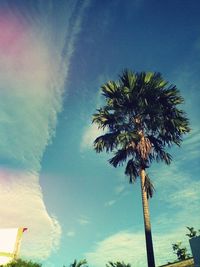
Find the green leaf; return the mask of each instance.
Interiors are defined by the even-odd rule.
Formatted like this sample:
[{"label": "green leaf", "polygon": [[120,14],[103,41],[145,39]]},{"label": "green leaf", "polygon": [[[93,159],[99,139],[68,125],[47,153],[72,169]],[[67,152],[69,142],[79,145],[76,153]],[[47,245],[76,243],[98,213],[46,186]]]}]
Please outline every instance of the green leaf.
[{"label": "green leaf", "polygon": [[147,72],[145,76],[145,80],[144,78],[145,83],[148,83],[154,75],[155,74],[151,72]]}]

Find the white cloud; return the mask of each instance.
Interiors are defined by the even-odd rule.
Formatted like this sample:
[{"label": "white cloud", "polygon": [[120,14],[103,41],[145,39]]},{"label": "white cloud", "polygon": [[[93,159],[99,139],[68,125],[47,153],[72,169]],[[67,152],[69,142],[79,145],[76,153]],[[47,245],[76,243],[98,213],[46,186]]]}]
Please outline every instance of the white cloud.
[{"label": "white cloud", "polygon": [[184,170],[182,166],[184,166],[184,160],[180,161],[175,162],[177,163],[172,163],[171,166],[163,166],[157,171],[153,171],[153,176],[155,176],[155,185],[158,190],[159,194],[159,198],[174,207],[180,207],[184,209],[191,208],[191,209],[199,207],[198,204],[200,200],[200,192],[199,190],[200,186],[200,182],[194,179],[191,172],[193,170]]},{"label": "white cloud", "polygon": [[[90,1],[85,1],[82,5],[77,1],[60,6],[59,10],[51,0],[48,5],[40,3],[37,7],[38,12],[33,12],[34,3],[19,7],[24,10],[18,10],[18,6],[12,9],[7,6],[7,10],[0,17],[0,37],[3,41],[0,45],[0,157],[9,166],[7,170],[0,170],[0,201],[7,204],[0,207],[0,227],[14,227],[25,226],[29,228],[23,239],[21,253],[28,257],[41,259],[49,256],[52,250],[58,246],[61,233],[61,228],[56,218],[49,215],[46,209],[38,179],[42,156],[54,133],[57,121],[57,114],[61,111],[64,86],[67,77],[71,56],[74,50],[77,35],[80,31],[82,16]],[[20,172],[10,170],[16,167],[27,170]]]},{"label": "white cloud", "polygon": [[[133,266],[142,267],[147,266],[146,259],[145,240],[143,232],[137,232],[133,233],[128,231],[122,231],[110,236],[105,239],[97,243],[91,252],[86,253],[85,255],[90,265],[97,267],[103,266],[110,261],[116,262],[117,261],[124,261],[125,263],[129,263]],[[180,240],[183,241],[183,246],[189,247],[187,238],[184,237],[183,229],[176,229],[175,231],[162,234],[155,234],[153,235],[155,255],[156,265],[166,264],[169,261],[174,261],[175,257],[172,250],[172,243],[175,243]]]},{"label": "white cloud", "polygon": [[[158,199],[155,200],[162,205],[166,206],[166,211],[164,208],[157,218],[152,218],[153,225],[157,230],[166,232],[165,231],[179,227],[185,230],[185,226],[193,226],[197,228],[199,227],[200,215],[200,193],[199,189],[200,187],[200,183],[193,174],[200,169],[199,168],[198,165],[196,170],[192,169],[188,163],[190,159],[191,154],[188,150],[187,156],[185,158],[181,155],[177,161],[174,158],[174,162],[169,166],[160,165],[159,170],[156,166],[156,170],[150,171],[156,189],[156,193],[154,197]],[[198,162],[199,158],[193,158],[191,162],[196,161]]]},{"label": "white cloud", "polygon": [[120,193],[124,192],[125,188],[125,185],[119,185],[115,187],[115,193],[118,194],[122,194]]},{"label": "white cloud", "polygon": [[0,228],[10,228],[27,227],[28,231],[24,233],[21,248],[21,255],[32,258],[40,259],[48,257],[51,251],[57,249],[59,245],[61,233],[61,228],[56,218],[48,214],[43,200],[41,187],[39,185],[37,175],[26,172],[12,172],[9,170],[4,170],[0,169],[0,176],[1,181],[0,188],[0,203],[3,203],[0,207]]},{"label": "white cloud", "polygon": [[[60,6],[60,10],[51,0],[48,5],[37,5],[38,13],[32,12],[32,7],[34,10],[34,4],[14,9],[7,8],[1,16],[0,23],[0,37],[3,41],[0,45],[0,153],[0,157],[7,160],[18,161],[23,167],[34,170],[40,170],[40,162],[46,147],[54,134],[57,121],[57,115],[62,108],[62,101],[65,83],[72,54],[75,48],[75,42],[81,28],[82,17],[90,1],[84,1],[83,5],[76,1]],[[22,16],[23,13],[28,16]]]},{"label": "white cloud", "polygon": [[[6,51],[2,50],[0,53],[0,86],[1,90],[0,107],[0,156],[4,158],[14,160],[20,162],[23,166],[37,170],[40,168],[39,163],[43,152],[52,134],[55,123],[55,114],[61,108],[59,101],[55,101],[55,99],[59,100],[59,95],[54,89],[53,84],[49,87],[50,80],[48,72],[54,71],[55,69],[48,70],[49,55],[44,42],[38,41],[38,44],[28,36],[25,30],[24,34],[16,39],[15,46],[11,47],[11,52],[7,55]],[[14,51],[21,46],[19,54]],[[22,26],[18,25],[17,28]]]},{"label": "white cloud", "polygon": [[200,129],[196,128],[197,129],[193,129],[190,134],[186,137],[183,143],[183,147],[186,148],[184,147],[190,148],[188,147],[192,146],[193,150],[197,144],[198,146],[200,142]]},{"label": "white cloud", "polygon": [[107,201],[105,204],[106,207],[109,207],[115,204],[116,202],[116,200],[112,199],[114,200]]},{"label": "white cloud", "polygon": [[81,149],[88,149],[92,148],[94,140],[99,136],[103,134],[104,133],[103,130],[99,129],[98,128],[96,124],[93,124],[91,125],[85,129],[82,137],[81,144]]},{"label": "white cloud", "polygon": [[183,189],[182,187],[179,191],[171,193],[170,196],[169,200],[168,200],[171,204],[172,205],[181,206],[179,207],[191,206],[195,205],[195,202],[199,203],[200,201],[200,190],[199,192],[200,185],[200,181],[191,181],[190,184],[190,186],[186,185],[183,185]]},{"label": "white cloud", "polygon": [[145,254],[144,245],[144,238],[142,234],[138,233],[134,234],[127,232],[120,232],[108,237],[104,240],[96,244],[96,246],[92,252],[86,253],[86,257],[90,265],[97,267],[104,266],[109,261],[123,261],[126,263],[130,263],[137,267],[145,265],[145,261],[144,252]]},{"label": "white cloud", "polygon": [[88,217],[84,216],[82,216],[77,220],[80,225],[86,225],[91,223]]},{"label": "white cloud", "polygon": [[[62,15],[66,18],[62,21],[61,27],[66,28],[66,25],[70,24],[74,26],[67,30],[71,33],[55,29],[56,34],[52,29],[55,25],[51,25],[55,15],[53,5],[48,13],[46,8],[40,10],[41,14],[45,11],[44,16],[36,15],[32,18],[32,22],[30,25],[23,16],[19,18],[14,14],[9,14],[10,10],[2,17],[0,21],[1,37],[4,41],[0,48],[0,125],[0,156],[5,159],[17,161],[26,168],[36,170],[40,170],[40,161],[45,149],[54,133],[57,120],[57,113],[62,109],[62,97],[64,89],[64,84],[67,77],[71,54],[67,52],[73,48],[77,35],[80,30],[81,17],[84,8],[80,7],[80,13],[74,19],[73,10]],[[62,7],[61,14],[63,9],[68,10],[68,4]],[[66,44],[66,38],[69,33],[71,37]],[[66,51],[65,58],[62,57],[63,50]],[[69,22],[72,18],[75,25]],[[10,43],[10,39],[15,40]],[[24,11],[28,13],[29,9]]]},{"label": "white cloud", "polygon": [[196,126],[196,127],[192,129],[191,134],[190,132],[184,140],[182,146],[183,152],[184,150],[184,156],[185,154],[184,160],[188,159],[188,157],[191,161],[192,159],[196,160],[199,160],[200,141],[200,128]]},{"label": "white cloud", "polygon": [[68,237],[74,237],[75,235],[75,231],[68,231],[67,234]]}]

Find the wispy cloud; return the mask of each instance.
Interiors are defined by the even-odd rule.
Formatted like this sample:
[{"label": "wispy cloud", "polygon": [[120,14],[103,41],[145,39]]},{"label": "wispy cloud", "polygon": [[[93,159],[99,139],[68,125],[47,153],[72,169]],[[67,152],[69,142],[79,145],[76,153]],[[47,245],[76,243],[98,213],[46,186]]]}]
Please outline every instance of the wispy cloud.
[{"label": "wispy cloud", "polygon": [[67,234],[68,237],[74,237],[76,233],[74,232],[76,231],[68,231]]},{"label": "wispy cloud", "polygon": [[171,204],[171,205],[182,206],[187,207],[186,203],[190,206],[195,204],[200,198],[200,193],[198,189],[200,185],[200,181],[193,179],[194,178],[189,171],[185,172],[182,168],[182,163],[184,166],[184,162],[180,162],[172,163],[171,166],[163,166],[157,171],[153,171],[153,175],[157,178],[154,179],[156,187],[160,193],[159,196],[161,199]]},{"label": "wispy cloud", "polygon": [[124,192],[125,188],[125,185],[119,185],[115,187],[115,193],[118,194],[122,194],[120,193]]},{"label": "wispy cloud", "polygon": [[113,206],[116,202],[117,201],[113,199],[108,201],[105,203],[106,208],[107,207]]},{"label": "wispy cloud", "polygon": [[194,207],[196,203],[198,205],[200,202],[200,194],[199,190],[200,186],[200,181],[194,182],[196,181],[191,181],[189,186],[187,185],[185,185],[179,190],[170,194],[170,199],[169,197],[168,202],[170,202],[170,204],[175,206],[184,207],[187,205],[191,207]]},{"label": "wispy cloud", "polygon": [[200,141],[200,126],[196,125],[192,130],[190,134],[184,139],[182,147],[183,151],[186,156],[185,155],[185,159],[188,158],[191,160],[193,159],[199,160]]},{"label": "wispy cloud", "polygon": [[[23,17],[17,7],[4,11],[0,18],[1,39],[0,62],[0,86],[1,90],[0,127],[0,154],[2,158],[15,160],[28,169],[39,170],[40,166],[40,162],[44,151],[54,133],[57,120],[57,114],[62,108],[62,99],[64,88],[64,84],[66,80],[72,52],[74,50],[76,38],[80,30],[82,16],[87,2],[86,0],[83,6],[75,2],[70,12],[67,4],[60,8],[61,13],[57,14],[54,9],[54,4],[50,1],[49,10],[41,6],[39,15],[33,13],[34,7],[28,4],[23,12],[27,13],[27,17]],[[54,24],[55,16],[59,16],[60,30]],[[26,19],[30,15],[31,19],[31,23],[27,23]],[[72,26],[67,33],[66,29],[69,24]],[[74,14],[78,5],[78,14]],[[63,50],[65,52],[63,58]]]},{"label": "wispy cloud", "polygon": [[115,194],[114,198],[110,200],[105,202],[105,206],[107,207],[111,207],[112,206],[121,198],[127,195],[128,193],[127,189],[126,191],[126,186],[124,184],[121,184],[117,185],[114,189],[114,194]]},{"label": "wispy cloud", "polygon": [[[61,234],[61,228],[57,220],[47,212],[43,199],[42,192],[39,182],[39,173],[41,166],[41,159],[46,148],[55,133],[58,112],[62,110],[62,101],[65,83],[72,54],[75,48],[75,43],[77,36],[80,31],[82,18],[89,1],[85,1],[81,6],[78,0],[58,7],[55,2],[49,0],[44,6],[41,1],[37,1],[37,10],[34,6],[35,2],[28,2],[23,5],[18,5],[14,2],[5,5],[4,11],[0,10],[0,97],[0,156],[3,163],[7,166],[7,170],[0,169],[0,193],[1,203],[6,203],[6,206],[1,205],[0,210],[1,215],[0,222],[0,227],[12,227],[27,226],[29,230],[24,237],[22,247],[22,255],[40,258],[48,257],[52,250],[58,246]],[[21,169],[15,172],[14,169]]]},{"label": "wispy cloud", "polygon": [[86,216],[80,216],[82,217],[78,218],[78,220],[77,220],[80,225],[86,225],[91,223],[90,219]]},{"label": "wispy cloud", "polygon": [[[123,261],[126,263],[130,263],[132,266],[143,267],[147,265],[146,260],[145,244],[144,233],[140,232],[133,233],[128,231],[122,231],[110,236],[109,236],[96,244],[92,251],[85,254],[87,259],[90,264],[96,267],[104,266],[109,261]],[[153,238],[154,242],[156,265],[166,264],[169,261],[174,261],[175,257],[172,250],[172,244],[179,240],[183,241],[183,246],[188,246],[188,240],[184,236],[183,229],[175,229],[175,231],[162,234],[154,234]]]},{"label": "wispy cloud", "polygon": [[[174,162],[169,166],[160,165],[159,170],[158,168],[154,169],[151,173],[154,180],[154,184],[156,188],[156,194],[155,196],[159,202],[166,206],[167,212],[164,209],[155,220],[153,218],[153,225],[158,229],[166,231],[166,229],[173,229],[176,227],[185,228],[186,225],[197,227],[199,223],[200,219],[200,204],[200,193],[199,189],[200,187],[200,183],[194,173],[199,173],[199,164],[194,165],[190,169],[191,162],[199,161],[198,157],[191,159],[191,153],[193,156],[193,153],[188,151],[187,156],[180,156],[178,160],[174,160]],[[190,142],[193,143],[193,142],[190,138]]]},{"label": "wispy cloud", "polygon": [[200,146],[199,144],[200,142],[200,129],[196,128],[198,129],[193,129],[191,133],[186,137],[183,144],[184,148],[191,146],[192,146],[192,150],[193,148],[194,150],[197,145]]},{"label": "wispy cloud", "polygon": [[[145,254],[144,247],[144,238],[142,234],[134,234],[124,231],[126,232],[120,232],[108,237],[102,241],[96,244],[96,246],[92,252],[86,253],[86,257],[91,265],[97,267],[104,266],[109,261],[123,261],[127,263],[131,263],[135,266],[144,266],[145,261],[144,252]],[[135,257],[137,254],[137,258]]]}]

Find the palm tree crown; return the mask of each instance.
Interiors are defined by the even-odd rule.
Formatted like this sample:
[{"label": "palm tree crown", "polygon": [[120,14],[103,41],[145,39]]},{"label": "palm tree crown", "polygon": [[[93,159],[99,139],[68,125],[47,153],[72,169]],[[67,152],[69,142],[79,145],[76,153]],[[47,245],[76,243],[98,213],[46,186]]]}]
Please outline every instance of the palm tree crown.
[{"label": "palm tree crown", "polygon": [[[101,87],[102,93],[105,98],[106,102],[105,106],[97,110],[97,113],[93,115],[93,123],[97,124],[99,128],[105,129],[106,133],[95,139],[94,146],[96,152],[114,152],[114,156],[108,161],[115,167],[122,164],[127,161],[125,172],[130,178],[130,183],[134,182],[139,175],[139,171],[141,167],[147,168],[153,160],[159,161],[163,161],[167,164],[170,164],[172,157],[165,149],[173,144],[180,145],[183,134],[189,132],[188,120],[184,112],[177,107],[184,101],[175,85],[169,85],[162,77],[160,73],[144,73],[146,72],[136,73],[125,70],[119,78],[118,82],[110,81]],[[147,197],[152,197],[153,187],[148,175],[146,175],[145,184]]]}]

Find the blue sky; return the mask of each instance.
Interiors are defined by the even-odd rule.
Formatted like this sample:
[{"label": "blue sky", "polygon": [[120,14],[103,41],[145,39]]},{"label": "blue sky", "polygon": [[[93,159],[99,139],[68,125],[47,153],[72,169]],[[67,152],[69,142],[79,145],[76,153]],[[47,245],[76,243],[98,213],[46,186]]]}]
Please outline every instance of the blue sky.
[{"label": "blue sky", "polygon": [[23,256],[43,262],[45,267],[68,265],[75,259],[86,258],[90,266],[100,267],[110,260],[121,260],[132,263],[132,266],[143,267],[146,263],[142,210],[139,183],[130,186],[122,168],[115,169],[106,162],[111,155],[97,154],[92,150],[92,142],[99,133],[91,123],[92,114],[103,102],[100,92],[100,85],[111,79],[116,80],[124,67],[137,71],[159,71],[171,83],[176,84],[185,99],[184,109],[190,119],[192,131],[184,140],[182,147],[170,149],[174,160],[170,167],[155,163],[149,171],[156,188],[156,193],[150,203],[150,209],[156,260],[157,266],[174,259],[171,244],[180,240],[188,247],[185,225],[199,227],[200,191],[199,173],[200,125],[199,121],[200,47],[200,20],[199,15],[200,3],[196,0],[155,1],[151,0],[71,1],[45,1],[1,0],[0,5],[0,102],[0,201],[7,204],[1,208],[0,227],[12,227],[25,226],[30,229],[24,236],[21,252]]}]

